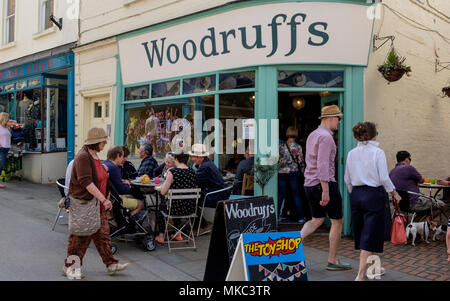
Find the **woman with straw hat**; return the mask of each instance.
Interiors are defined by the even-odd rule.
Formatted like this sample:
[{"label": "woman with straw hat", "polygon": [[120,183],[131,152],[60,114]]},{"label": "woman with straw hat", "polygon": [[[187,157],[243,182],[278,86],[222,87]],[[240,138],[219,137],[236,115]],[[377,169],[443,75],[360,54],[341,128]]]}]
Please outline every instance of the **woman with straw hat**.
[{"label": "woman with straw hat", "polygon": [[[107,268],[108,273],[112,275],[118,271],[124,270],[130,263],[119,264],[118,260],[113,257],[111,249],[111,242],[109,234],[109,226],[106,211],[111,209],[112,205],[109,199],[108,186],[108,175],[97,154],[102,151],[107,143],[107,134],[103,128],[92,127],[88,132],[84,145],[75,158],[69,188],[69,194],[71,202],[79,202],[82,206],[89,202],[100,201],[100,210],[101,222],[100,229],[96,232],[87,236],[70,235],[69,240],[67,254],[68,258],[78,257],[81,265],[86,251],[92,239],[103,261]],[[73,279],[69,274],[75,269],[68,269],[73,263],[66,260],[63,269],[63,276]]]},{"label": "woman with straw hat", "polygon": [[[8,113],[4,112],[0,113],[0,174],[6,162],[8,153],[11,145],[11,134],[7,126],[9,120],[9,116]],[[0,184],[0,188],[5,188],[5,185]]]}]

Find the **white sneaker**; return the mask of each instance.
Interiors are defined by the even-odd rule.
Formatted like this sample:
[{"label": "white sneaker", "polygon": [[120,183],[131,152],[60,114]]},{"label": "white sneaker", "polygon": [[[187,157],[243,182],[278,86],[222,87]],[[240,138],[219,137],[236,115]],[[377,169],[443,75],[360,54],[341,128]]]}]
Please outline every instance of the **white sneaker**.
[{"label": "white sneaker", "polygon": [[130,264],[131,263],[127,263],[123,264],[117,263],[118,264],[113,264],[108,266],[107,269],[109,275],[113,275],[117,272],[125,270]]}]

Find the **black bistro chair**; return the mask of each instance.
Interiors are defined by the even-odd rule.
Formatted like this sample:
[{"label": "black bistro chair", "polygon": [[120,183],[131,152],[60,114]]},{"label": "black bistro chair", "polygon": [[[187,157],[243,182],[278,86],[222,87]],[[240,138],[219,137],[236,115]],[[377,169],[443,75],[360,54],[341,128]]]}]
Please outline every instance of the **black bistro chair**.
[{"label": "black bistro chair", "polygon": [[[68,204],[65,193],[65,189],[69,189],[68,188],[65,184],[65,178],[61,178],[56,181],[57,187],[60,193],[61,197],[65,199],[65,204]],[[52,231],[54,231],[54,229],[59,219],[63,217],[60,215],[63,208],[64,207],[59,207],[59,208],[52,227]],[[69,207],[65,208],[67,210],[68,208]]]}]

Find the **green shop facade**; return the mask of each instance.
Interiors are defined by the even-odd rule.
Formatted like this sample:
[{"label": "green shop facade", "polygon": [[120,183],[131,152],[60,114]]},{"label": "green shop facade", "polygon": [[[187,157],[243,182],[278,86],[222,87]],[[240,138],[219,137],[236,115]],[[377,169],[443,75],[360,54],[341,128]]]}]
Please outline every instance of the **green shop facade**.
[{"label": "green shop facade", "polygon": [[[117,95],[114,144],[127,144],[135,153],[139,143],[145,138],[150,127],[156,128],[158,135],[151,139],[158,159],[162,160],[164,154],[170,150],[170,143],[177,139],[176,133],[170,132],[173,121],[181,117],[194,122],[200,116],[202,123],[192,122],[196,141],[213,141],[214,153],[212,158],[221,170],[232,169],[234,154],[225,154],[229,140],[240,144],[239,137],[254,141],[255,159],[268,160],[278,157],[278,141],[285,139],[284,133],[287,126],[298,126],[303,143],[308,133],[317,127],[321,106],[332,103],[337,104],[344,113],[336,138],[338,153],[336,160],[337,176],[344,202],[344,235],[351,233],[349,196],[343,179],[346,155],[356,144],[351,131],[354,124],[364,119],[364,69],[368,63],[373,25],[373,21],[368,15],[369,5],[364,1],[268,1],[260,0],[234,3],[118,36],[119,54],[117,58]],[[264,194],[271,196],[277,201],[278,180],[276,173],[264,188]],[[230,135],[225,126],[227,120],[244,120]],[[255,183],[254,195],[262,195],[261,187]],[[216,121],[222,121],[223,129]],[[211,124],[206,120],[217,120]]]}]

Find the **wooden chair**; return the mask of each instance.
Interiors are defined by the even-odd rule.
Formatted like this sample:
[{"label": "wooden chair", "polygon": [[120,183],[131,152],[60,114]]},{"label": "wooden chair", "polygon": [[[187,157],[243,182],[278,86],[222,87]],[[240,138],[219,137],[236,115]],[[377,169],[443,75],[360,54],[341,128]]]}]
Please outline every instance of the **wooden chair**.
[{"label": "wooden chair", "polygon": [[242,186],[242,190],[241,194],[244,195],[246,195],[246,191],[253,191],[254,189],[254,176],[244,173]]}]

